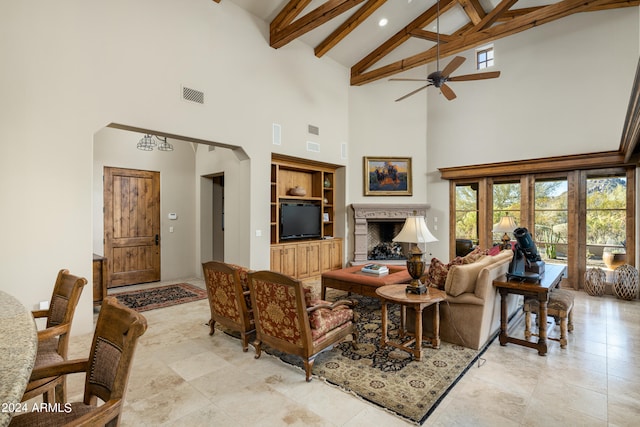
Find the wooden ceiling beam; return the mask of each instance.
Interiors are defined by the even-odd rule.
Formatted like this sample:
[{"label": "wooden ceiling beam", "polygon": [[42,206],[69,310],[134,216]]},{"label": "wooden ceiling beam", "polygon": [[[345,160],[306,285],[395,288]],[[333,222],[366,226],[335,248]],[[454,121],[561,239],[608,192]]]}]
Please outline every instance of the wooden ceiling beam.
[{"label": "wooden ceiling beam", "polygon": [[[564,0],[560,2],[545,6],[501,24],[477,31],[469,31],[462,35],[456,40],[448,43],[440,47],[440,56],[444,57],[458,53],[507,36],[515,34],[545,23],[551,22],[572,14],[585,11],[612,2],[611,0]],[[436,59],[434,49],[414,55],[370,71],[364,72],[359,68],[361,62],[352,67],[351,80],[351,85],[362,85],[377,80],[423,65]],[[376,61],[383,57],[376,57]]]},{"label": "wooden ceiling beam", "polygon": [[[293,40],[322,25],[339,15],[363,2],[365,0],[330,0],[309,13],[285,26],[281,25],[275,27],[271,26],[270,37],[270,46],[274,48],[279,48],[287,44]],[[304,3],[308,4],[309,0],[301,0],[295,3]],[[272,25],[277,21],[273,20]]]},{"label": "wooden ceiling beam", "polygon": [[[436,3],[415,19],[409,24],[399,31],[377,48],[371,52],[357,63],[351,67],[352,80],[354,75],[358,75],[366,70],[406,41],[411,37],[411,32],[416,29],[422,29],[436,19],[438,11],[438,4]],[[439,6],[440,15],[457,4],[457,0],[440,0]]]},{"label": "wooden ceiling beam", "polygon": [[443,34],[437,34],[436,32],[428,31],[420,29],[416,29],[411,31],[410,35],[413,37],[422,39],[434,42],[440,41],[441,43],[445,43],[453,41],[459,37]]},{"label": "wooden ceiling beam", "polygon": [[285,6],[278,14],[270,24],[270,33],[272,34],[280,30],[288,25],[307,7],[311,0],[290,0]]},{"label": "wooden ceiling beam", "polygon": [[368,0],[366,4],[364,5],[335,30],[314,49],[314,52],[317,57],[321,57],[341,41],[362,23],[376,10],[388,0]]},{"label": "wooden ceiling beam", "polygon": [[477,24],[469,31],[472,32],[476,32],[481,31],[492,26],[496,22],[498,18],[513,6],[519,0],[503,0],[491,11]]},{"label": "wooden ceiling beam", "polygon": [[484,17],[485,17],[486,13],[481,5],[478,0],[458,0],[458,2],[473,24],[475,25],[479,24]]}]

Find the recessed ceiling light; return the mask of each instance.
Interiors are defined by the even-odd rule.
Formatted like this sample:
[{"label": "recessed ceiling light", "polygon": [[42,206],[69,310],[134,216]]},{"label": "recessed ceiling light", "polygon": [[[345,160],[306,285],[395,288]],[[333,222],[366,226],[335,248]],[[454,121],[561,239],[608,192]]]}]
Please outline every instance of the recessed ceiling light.
[{"label": "recessed ceiling light", "polygon": [[386,18],[381,18],[378,23],[379,26],[382,27],[386,26],[388,23],[388,19]]}]

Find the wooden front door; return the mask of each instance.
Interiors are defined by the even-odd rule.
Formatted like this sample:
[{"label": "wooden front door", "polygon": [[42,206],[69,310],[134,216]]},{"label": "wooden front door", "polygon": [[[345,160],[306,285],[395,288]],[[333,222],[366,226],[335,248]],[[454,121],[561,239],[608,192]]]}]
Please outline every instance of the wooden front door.
[{"label": "wooden front door", "polygon": [[104,255],[107,259],[108,275],[108,287],[119,286],[156,281],[160,281],[160,172],[104,167]]}]

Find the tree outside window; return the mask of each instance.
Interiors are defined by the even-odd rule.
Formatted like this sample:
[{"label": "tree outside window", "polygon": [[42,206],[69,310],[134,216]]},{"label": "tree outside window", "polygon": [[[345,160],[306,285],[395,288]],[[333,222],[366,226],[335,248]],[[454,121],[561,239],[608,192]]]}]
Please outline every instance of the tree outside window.
[{"label": "tree outside window", "polygon": [[592,177],[587,179],[586,210],[586,232],[587,254],[587,265],[614,269],[626,261],[626,214],[627,208],[626,204],[627,182],[625,174],[609,177]]},{"label": "tree outside window", "polygon": [[568,183],[566,179],[554,179],[552,180],[536,180],[535,185],[535,199],[534,230],[533,237],[542,258],[548,261],[566,263],[567,257],[568,215]]},{"label": "tree outside window", "polygon": [[476,243],[478,242],[478,184],[461,184],[456,186],[455,222],[456,226],[455,233],[456,239],[469,239]]},{"label": "tree outside window", "polygon": [[[520,181],[507,183],[493,183],[493,220],[492,224],[496,224],[500,222],[501,218],[507,215],[511,216],[519,227],[521,223],[521,218],[520,214],[521,206],[521,192]],[[492,233],[492,240],[493,244],[501,243],[501,240],[504,233],[500,232],[501,233]]]}]

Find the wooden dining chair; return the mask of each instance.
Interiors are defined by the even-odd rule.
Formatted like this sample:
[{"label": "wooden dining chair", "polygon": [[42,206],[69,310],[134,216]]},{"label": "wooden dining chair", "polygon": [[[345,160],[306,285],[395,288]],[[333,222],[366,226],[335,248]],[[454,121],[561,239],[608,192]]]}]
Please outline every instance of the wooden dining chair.
[{"label": "wooden dining chair", "polygon": [[[70,274],[67,269],[63,269],[58,272],[48,310],[31,311],[34,318],[47,318],[45,329],[38,331],[38,347],[34,365],[34,369],[64,361],[67,357],[70,330],[76,307],[80,298],[83,288],[87,283],[87,279]],[[66,377],[56,376],[57,377],[35,379],[31,378],[21,399],[25,401],[42,394],[44,402],[66,401]]]},{"label": "wooden dining chair", "polygon": [[354,319],[354,313],[351,307],[355,306],[355,302],[343,300],[332,303],[311,297],[310,291],[305,289],[302,282],[285,275],[269,271],[261,271],[249,273],[249,280],[252,304],[256,324],[255,359],[260,358],[262,343],[286,353],[302,357],[307,381],[311,380],[313,363],[317,355],[323,350],[352,336],[352,346],[357,349],[357,331]]},{"label": "wooden dining chair", "polygon": [[[36,379],[64,376],[75,373],[85,373],[85,385],[83,401],[64,404],[56,411],[36,411],[14,416],[9,426],[62,426],[69,425],[86,426],[119,425],[120,418],[133,358],[138,338],[143,335],[147,328],[146,318],[135,311],[120,304],[115,297],[107,297],[103,301],[97,322],[90,353],[88,359],[69,360],[35,369],[32,374],[32,378]],[[105,403],[98,406],[98,399]]]}]

